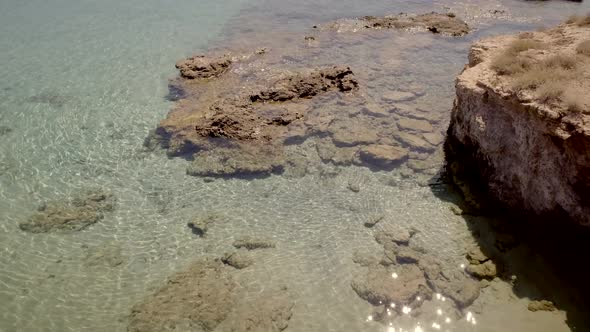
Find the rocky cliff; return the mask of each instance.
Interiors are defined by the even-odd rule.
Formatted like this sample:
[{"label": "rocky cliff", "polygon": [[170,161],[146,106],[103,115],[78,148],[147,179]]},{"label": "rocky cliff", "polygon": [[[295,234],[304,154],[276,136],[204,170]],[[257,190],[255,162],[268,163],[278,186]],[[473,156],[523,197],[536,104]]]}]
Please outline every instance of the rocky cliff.
[{"label": "rocky cliff", "polygon": [[551,219],[571,219],[579,224],[590,226],[590,93],[590,17],[572,17],[568,22],[548,30],[511,36],[493,37],[474,44],[469,55],[469,63],[456,80],[456,95],[446,145],[448,168],[458,184],[469,183],[470,190],[483,191],[506,207],[522,211],[533,216]]}]

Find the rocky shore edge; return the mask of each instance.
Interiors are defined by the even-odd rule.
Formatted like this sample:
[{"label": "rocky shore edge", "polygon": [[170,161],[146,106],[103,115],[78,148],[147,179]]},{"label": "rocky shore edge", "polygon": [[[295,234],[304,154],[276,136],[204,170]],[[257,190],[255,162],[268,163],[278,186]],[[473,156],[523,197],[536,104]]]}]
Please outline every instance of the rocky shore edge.
[{"label": "rocky shore edge", "polygon": [[514,36],[500,36],[482,40],[472,46],[469,56],[469,63],[456,80],[456,96],[445,146],[448,172],[468,199],[473,194],[483,194],[508,209],[538,220],[560,221],[570,220],[579,225],[590,226],[590,121],[590,97],[583,91],[590,91],[590,16],[572,18],[565,23],[544,31],[529,32]]}]

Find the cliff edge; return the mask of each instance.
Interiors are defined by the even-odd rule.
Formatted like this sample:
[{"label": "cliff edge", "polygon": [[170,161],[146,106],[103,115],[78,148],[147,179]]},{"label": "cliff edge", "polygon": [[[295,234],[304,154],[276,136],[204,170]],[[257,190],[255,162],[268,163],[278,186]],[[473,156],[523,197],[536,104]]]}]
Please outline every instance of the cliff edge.
[{"label": "cliff edge", "polygon": [[522,33],[516,36],[503,36],[486,39],[473,44],[469,56],[469,63],[456,80],[456,95],[445,148],[448,169],[460,187],[483,192],[510,209],[523,211],[532,216],[550,219],[570,219],[581,225],[590,226],[590,16],[573,18],[554,28],[542,31]]}]

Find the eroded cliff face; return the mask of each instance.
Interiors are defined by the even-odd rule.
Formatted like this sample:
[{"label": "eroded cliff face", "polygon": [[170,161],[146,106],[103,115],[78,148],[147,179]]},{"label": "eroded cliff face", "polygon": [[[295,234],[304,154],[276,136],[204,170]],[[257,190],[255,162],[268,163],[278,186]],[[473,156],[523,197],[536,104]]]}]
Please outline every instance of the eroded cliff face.
[{"label": "eroded cliff face", "polygon": [[588,93],[590,89],[590,56],[581,51],[585,42],[590,40],[590,26],[573,21],[546,31],[490,38],[476,43],[470,52],[469,64],[456,80],[456,97],[446,144],[448,168],[461,188],[468,181],[470,187],[485,192],[509,208],[523,210],[534,216],[560,219],[569,218],[582,225],[590,226],[590,103]]}]

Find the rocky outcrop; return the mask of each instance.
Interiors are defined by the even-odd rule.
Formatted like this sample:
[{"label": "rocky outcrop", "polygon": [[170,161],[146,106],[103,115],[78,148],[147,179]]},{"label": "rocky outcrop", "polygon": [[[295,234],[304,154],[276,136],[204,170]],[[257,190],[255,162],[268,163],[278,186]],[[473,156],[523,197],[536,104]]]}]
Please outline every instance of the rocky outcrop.
[{"label": "rocky outcrop", "polygon": [[112,194],[98,190],[87,192],[69,200],[49,202],[40,206],[37,212],[32,215],[27,221],[19,224],[21,230],[33,233],[62,232],[72,232],[82,230],[104,218],[104,213],[114,210],[114,198]]},{"label": "rocky outcrop", "polygon": [[227,54],[219,57],[209,57],[202,55],[196,55],[179,61],[176,63],[176,67],[179,71],[181,76],[188,79],[199,79],[215,77],[220,75],[227,71],[232,63],[232,60]]},{"label": "rocky outcrop", "polygon": [[454,36],[462,36],[468,33],[470,29],[468,25],[451,13],[444,14],[434,12],[426,14],[414,15],[404,13],[396,15],[390,15],[381,17],[367,16],[355,19],[341,19],[318,27],[323,30],[331,30],[341,32],[353,32],[364,29],[391,29],[418,30],[429,31],[433,33],[439,33]]},{"label": "rocky outcrop", "polygon": [[[590,57],[576,51],[590,36],[590,28],[574,21],[543,32],[526,33],[518,36],[502,36],[484,40],[473,45],[469,57],[469,64],[457,79],[455,104],[453,108],[446,146],[448,169],[464,192],[473,192],[473,188],[479,188],[508,208],[526,212],[533,216],[557,219],[570,219],[582,225],[590,225],[590,126],[590,97],[585,91],[590,91]],[[474,185],[466,186],[466,181]]]},{"label": "rocky outcrop", "polygon": [[[335,35],[334,30],[352,32],[360,26],[367,34],[382,34],[374,29],[389,28],[432,32],[459,36],[470,30],[466,24],[451,14],[430,13],[421,15],[402,14],[378,18],[372,17],[350,20],[340,20],[320,26],[312,36],[301,37],[298,44],[290,35],[284,39],[280,33],[272,39],[265,40],[271,48],[253,52],[242,50],[260,47],[247,40],[228,46],[224,52],[212,51],[210,55],[199,55],[178,62],[179,77],[170,82],[168,99],[175,102],[172,110],[145,142],[146,148],[153,149],[159,146],[165,148],[170,156],[183,157],[191,163],[186,169],[189,175],[213,177],[257,177],[283,173],[301,175],[314,170],[309,161],[318,157],[323,162],[338,165],[356,165],[368,167],[372,170],[390,170],[407,162],[412,164],[418,172],[432,172],[433,166],[424,161],[442,143],[441,128],[436,128],[441,119],[432,117],[432,110],[423,110],[415,104],[426,103],[426,92],[423,87],[412,84],[377,93],[369,91],[375,83],[369,81],[369,73],[382,66],[385,71],[392,70],[388,62],[377,62],[368,70],[361,65],[351,69],[347,64],[329,65],[335,59],[329,54],[340,53],[340,47],[370,40],[361,34],[347,33]],[[301,152],[309,146],[317,148],[317,156]],[[395,58],[388,48],[386,58]]]}]

